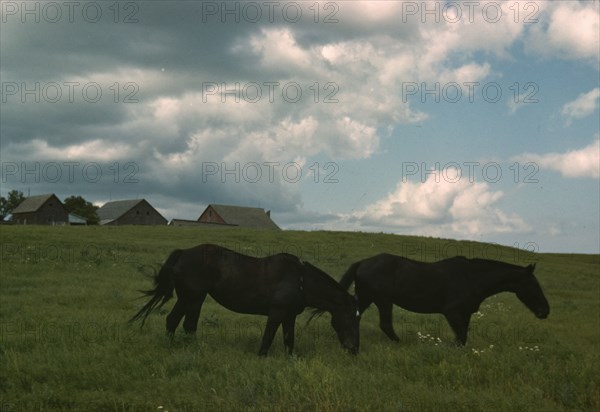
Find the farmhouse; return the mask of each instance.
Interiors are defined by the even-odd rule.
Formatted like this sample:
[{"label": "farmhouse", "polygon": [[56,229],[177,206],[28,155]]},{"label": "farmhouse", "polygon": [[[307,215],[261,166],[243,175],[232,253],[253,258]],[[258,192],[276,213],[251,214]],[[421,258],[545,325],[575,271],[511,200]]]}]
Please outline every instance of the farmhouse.
[{"label": "farmhouse", "polygon": [[171,226],[190,226],[207,228],[214,227],[240,227],[258,229],[281,230],[270,217],[270,211],[265,212],[262,208],[247,207],[227,205],[209,204],[197,220],[174,219],[168,224]]},{"label": "farmhouse", "polygon": [[27,198],[16,207],[12,212],[12,219],[15,224],[25,224],[62,225],[69,223],[69,214],[63,203],[59,200],[57,196],[53,194],[44,194],[46,195],[31,196]]},{"label": "farmhouse", "polygon": [[108,202],[97,210],[97,214],[100,220],[100,225],[167,225],[167,220],[161,214],[144,199],[135,199],[133,200],[124,200]]}]

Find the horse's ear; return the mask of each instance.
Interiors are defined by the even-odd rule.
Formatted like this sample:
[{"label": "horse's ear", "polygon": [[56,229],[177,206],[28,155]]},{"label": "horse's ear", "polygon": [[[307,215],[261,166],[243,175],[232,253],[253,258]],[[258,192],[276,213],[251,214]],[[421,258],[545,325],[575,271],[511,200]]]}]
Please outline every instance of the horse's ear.
[{"label": "horse's ear", "polygon": [[528,265],[527,267],[530,273],[533,273],[535,269],[536,265],[535,263]]}]

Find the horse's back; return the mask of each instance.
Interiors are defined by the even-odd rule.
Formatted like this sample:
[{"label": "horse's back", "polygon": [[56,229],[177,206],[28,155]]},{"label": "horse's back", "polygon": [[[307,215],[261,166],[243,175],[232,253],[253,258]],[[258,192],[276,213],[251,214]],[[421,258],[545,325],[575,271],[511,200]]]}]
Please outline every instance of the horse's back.
[{"label": "horse's back", "polygon": [[419,268],[418,262],[399,256],[384,253],[362,260],[356,270],[356,283],[359,288],[364,289],[368,289],[379,294],[386,294],[392,296],[398,294],[400,290],[406,290],[406,284],[411,282]]},{"label": "horse's back", "polygon": [[363,280],[386,279],[394,280],[394,282],[416,281],[419,279],[428,280],[441,280],[436,278],[442,277],[443,273],[435,264],[413,260],[405,257],[384,253],[362,260],[357,270],[357,279]]},{"label": "horse's back", "polygon": [[271,304],[279,299],[285,299],[290,293],[294,294],[299,287],[297,280],[300,276],[299,260],[295,256],[287,254],[280,254],[262,258],[258,258],[241,254],[229,249],[211,244],[203,244],[182,251],[181,256],[175,269],[176,287],[184,293],[188,291],[203,291],[209,294],[221,305],[236,312],[254,314],[267,314]]},{"label": "horse's back", "polygon": [[455,270],[449,270],[449,265],[438,262],[422,262],[403,257],[390,254],[381,254],[362,261],[357,270],[356,282],[358,287],[371,293],[374,297],[387,300],[407,310],[424,313],[433,313],[440,312],[448,300],[450,295],[457,289],[457,285],[462,283],[461,275],[455,276]]}]

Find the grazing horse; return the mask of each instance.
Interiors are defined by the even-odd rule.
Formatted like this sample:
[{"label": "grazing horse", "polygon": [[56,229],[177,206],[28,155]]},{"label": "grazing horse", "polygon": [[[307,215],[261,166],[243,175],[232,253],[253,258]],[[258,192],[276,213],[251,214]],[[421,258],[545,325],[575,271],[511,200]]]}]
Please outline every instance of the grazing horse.
[{"label": "grazing horse", "polygon": [[482,259],[468,259],[464,257],[455,257],[431,263],[421,262],[402,257],[384,253],[353,263],[339,282],[346,291],[353,281],[355,285],[355,292],[361,315],[373,302],[378,307],[380,316],[380,328],[391,340],[400,341],[392,326],[392,308],[394,304],[407,310],[419,313],[440,313],[444,315],[455,335],[457,344],[465,346],[471,315],[478,311],[480,304],[488,297],[501,292],[511,292],[540,319],[545,319],[549,313],[549,305],[539,284],[533,273],[535,265],[524,267],[497,261]]},{"label": "grazing horse", "polygon": [[208,294],[221,305],[235,312],[268,316],[259,355],[265,356],[281,323],[284,343],[287,350],[291,355],[294,344],[295,317],[307,307],[314,308],[315,315],[328,311],[331,315],[331,324],[344,348],[355,355],[359,351],[359,318],[357,301],[332,278],[318,268],[292,255],[283,253],[263,258],[250,257],[216,245],[204,244],[186,250],[177,249],[172,252],[154,279],[154,289],[142,293],[151,298],[129,322],[142,319],[142,326],[149,313],[165,304],[173,295],[173,288],[177,294],[177,301],[166,320],[167,333],[172,337],[182,318],[186,333],[195,333],[202,305]]}]

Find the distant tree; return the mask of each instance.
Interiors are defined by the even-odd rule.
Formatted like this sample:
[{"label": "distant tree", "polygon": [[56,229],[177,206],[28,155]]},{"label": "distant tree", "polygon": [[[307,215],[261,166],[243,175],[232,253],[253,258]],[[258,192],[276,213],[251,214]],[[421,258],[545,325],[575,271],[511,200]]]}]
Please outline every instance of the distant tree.
[{"label": "distant tree", "polygon": [[9,214],[11,214],[14,209],[21,203],[25,200],[25,197],[21,191],[16,190],[12,190],[8,193],[8,197],[6,198],[0,196],[0,218],[2,219]]},{"label": "distant tree", "polygon": [[70,196],[64,200],[64,204],[68,212],[71,213],[76,214],[87,219],[87,223],[91,225],[99,224],[99,218],[96,212],[98,207],[87,201],[81,196]]},{"label": "distant tree", "polygon": [[2,196],[0,196],[0,220],[4,220],[4,218],[8,213],[6,212],[7,200],[7,199]]}]

